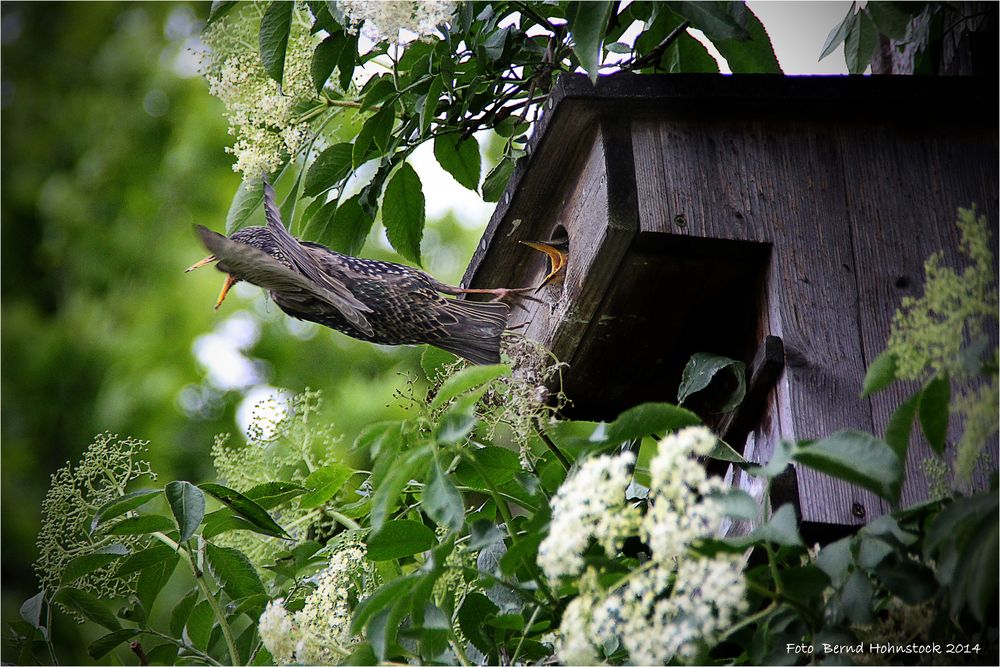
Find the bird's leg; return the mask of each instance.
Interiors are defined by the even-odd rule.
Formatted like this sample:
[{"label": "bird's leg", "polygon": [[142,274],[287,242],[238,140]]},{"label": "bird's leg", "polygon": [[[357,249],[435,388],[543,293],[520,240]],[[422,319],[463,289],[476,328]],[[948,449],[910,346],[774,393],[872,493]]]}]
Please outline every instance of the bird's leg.
[{"label": "bird's leg", "polygon": [[524,294],[535,288],[530,287],[518,288],[494,288],[490,289],[482,288],[465,288],[448,285],[432,279],[433,287],[438,291],[449,295],[474,294],[490,294],[494,296],[493,301],[499,301],[513,295],[522,295],[522,298],[534,299]]},{"label": "bird's leg", "polygon": [[503,288],[481,289],[456,288],[456,294],[491,294],[495,297],[490,301],[501,301],[513,295],[528,299],[538,301],[533,297],[529,296],[525,293],[535,289],[531,287],[525,287],[523,288]]}]

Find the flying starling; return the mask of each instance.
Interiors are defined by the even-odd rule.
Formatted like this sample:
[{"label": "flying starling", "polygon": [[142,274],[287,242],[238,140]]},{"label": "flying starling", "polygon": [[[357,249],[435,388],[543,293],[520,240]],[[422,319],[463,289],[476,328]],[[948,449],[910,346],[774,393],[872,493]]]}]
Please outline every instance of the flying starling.
[{"label": "flying starling", "polygon": [[[358,339],[381,344],[430,344],[479,364],[499,363],[500,338],[507,325],[509,306],[495,301],[527,289],[466,289],[441,283],[424,272],[404,265],[343,255],[319,244],[299,241],[288,232],[280,218],[273,189],[265,178],[263,186],[266,226],[243,227],[228,238],[201,226],[195,228],[212,255],[186,269],[190,271],[214,261],[227,278],[215,307],[219,307],[233,284],[242,280],[266,289],[278,307],[292,317],[321,324]],[[493,294],[494,302],[479,302],[444,298],[467,293]]]}]

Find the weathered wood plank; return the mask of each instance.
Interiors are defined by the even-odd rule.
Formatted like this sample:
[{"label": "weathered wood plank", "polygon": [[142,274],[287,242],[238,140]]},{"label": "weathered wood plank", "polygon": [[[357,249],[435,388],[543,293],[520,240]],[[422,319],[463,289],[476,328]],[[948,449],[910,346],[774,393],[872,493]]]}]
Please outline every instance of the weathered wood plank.
[{"label": "weathered wood plank", "polygon": [[[771,281],[774,319],[769,324],[773,334],[780,327],[786,353],[786,384],[789,422],[781,425],[782,438],[813,439],[843,429],[872,430],[871,415],[858,396],[865,369],[857,323],[857,290],[854,277],[849,221],[845,208],[845,188],[838,148],[822,123],[786,122],[776,125],[763,120],[664,120],[644,118],[633,123],[641,230],[667,232],[710,238],[748,239],[773,243]],[[889,508],[873,495],[804,468],[798,474],[802,520],[829,523],[863,524],[865,516],[884,513]]]},{"label": "weathered wood plank", "polygon": [[[946,265],[962,267],[967,261],[959,252],[960,235],[955,225],[958,208],[976,203],[979,211],[986,214],[997,240],[997,143],[996,130],[962,123],[905,131],[879,124],[841,129],[838,134],[844,160],[860,296],[860,324],[865,362],[869,363],[886,347],[894,311],[898,309],[903,296],[923,293],[924,261],[934,252],[943,251]],[[923,463],[934,455],[919,429],[915,428],[907,458],[907,477],[903,487],[901,505],[906,506],[930,497],[933,482],[924,474]],[[870,399],[875,433],[882,434],[893,412],[920,385],[910,382],[894,385]],[[990,472],[981,465],[973,479],[974,488],[988,489]],[[957,442],[962,428],[953,415],[949,431],[949,442]],[[992,461],[998,460],[995,440],[990,449]]]}]

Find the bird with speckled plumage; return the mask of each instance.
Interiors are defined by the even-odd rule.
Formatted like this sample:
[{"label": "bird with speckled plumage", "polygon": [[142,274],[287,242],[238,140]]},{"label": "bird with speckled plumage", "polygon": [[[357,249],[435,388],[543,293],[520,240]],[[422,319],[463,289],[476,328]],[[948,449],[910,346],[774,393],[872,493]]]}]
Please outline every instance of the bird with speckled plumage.
[{"label": "bird with speckled plumage", "polygon": [[[273,189],[265,178],[263,187],[266,226],[246,227],[227,237],[200,226],[195,228],[211,255],[190,267],[189,271],[212,262],[228,276],[215,307],[220,307],[231,285],[242,280],[266,289],[278,307],[292,317],[318,323],[358,339],[381,344],[431,344],[478,364],[499,363],[500,337],[507,325],[509,307],[497,300],[525,289],[464,289],[439,282],[421,270],[398,264],[343,255],[319,244],[297,240],[289,233],[280,219]],[[467,293],[488,293],[496,297],[492,303],[445,298]]]}]

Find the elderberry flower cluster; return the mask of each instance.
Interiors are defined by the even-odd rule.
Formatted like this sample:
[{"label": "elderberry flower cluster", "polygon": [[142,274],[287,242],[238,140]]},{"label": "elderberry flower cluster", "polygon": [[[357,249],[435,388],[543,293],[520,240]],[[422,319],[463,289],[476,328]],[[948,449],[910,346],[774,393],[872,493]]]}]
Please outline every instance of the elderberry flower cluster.
[{"label": "elderberry flower cluster", "polygon": [[583,554],[592,539],[602,546],[609,557],[614,556],[622,540],[636,532],[641,518],[638,508],[626,504],[625,493],[635,456],[627,451],[617,456],[600,456],[587,460],[572,477],[566,480],[552,500],[552,520],[548,535],[540,545],[537,562],[548,578],[554,579],[579,573],[584,566]]},{"label": "elderberry flower cluster", "polygon": [[210,51],[203,61],[203,73],[209,84],[209,90],[225,104],[230,134],[236,137],[234,144],[225,150],[235,156],[234,170],[242,173],[244,181],[249,185],[258,183],[262,174],[274,172],[289,155],[295,155],[307,142],[311,132],[308,123],[301,119],[298,109],[318,99],[311,77],[311,61],[317,38],[309,33],[307,11],[297,5],[287,46],[281,85],[266,73],[259,55],[257,33],[266,3],[241,3],[240,8],[209,27],[202,38]]},{"label": "elderberry flower cluster", "polygon": [[[52,475],[50,487],[42,504],[42,525],[37,539],[38,557],[34,566],[43,590],[53,591],[57,589],[65,567],[74,558],[115,546],[130,551],[138,550],[149,537],[142,535],[109,535],[104,529],[91,533],[91,522],[95,510],[124,494],[129,483],[141,478],[155,480],[156,476],[142,456],[148,448],[148,442],[130,438],[122,439],[112,433],[104,433],[97,436],[75,468],[69,462]],[[117,577],[117,562],[113,562],[76,579],[73,585],[99,597],[112,598],[126,595],[132,591],[137,575]],[[74,609],[65,610],[82,621],[83,617]]]},{"label": "elderberry flower cluster", "polygon": [[374,591],[378,586],[377,576],[373,563],[366,559],[366,546],[360,542],[349,542],[342,545],[333,553],[325,570],[317,576],[315,590],[307,596],[301,610],[291,614],[284,608],[282,599],[269,602],[258,622],[258,630],[262,641],[274,659],[275,664],[337,664],[346,656],[357,639],[350,631],[352,611],[358,600]]},{"label": "elderberry flower cluster", "polygon": [[[631,456],[601,457],[587,462],[560,489],[553,501],[553,521],[549,536],[539,550],[539,564],[549,577],[579,574],[583,566],[582,553],[592,537],[597,538],[609,556],[615,555],[627,536],[639,534],[649,545],[653,557],[607,589],[602,586],[601,572],[592,565],[577,580],[578,596],[567,605],[555,647],[561,661],[567,664],[598,664],[606,647],[624,646],[634,664],[662,664],[672,658],[686,663],[695,660],[702,648],[713,646],[746,607],[742,554],[722,553],[706,558],[689,553],[689,547],[696,541],[716,534],[723,514],[711,495],[723,490],[722,481],[709,477],[697,458],[711,452],[716,438],[704,427],[692,427],[662,439],[652,460],[648,510],[644,516],[624,502]],[[571,520],[560,516],[569,511]],[[582,513],[576,503],[588,508]]]},{"label": "elderberry flower cluster", "polygon": [[[959,249],[969,262],[961,272],[942,264],[943,252],[932,254],[924,264],[925,276],[924,293],[918,297],[904,297],[900,308],[895,314],[887,347],[896,360],[896,376],[902,379],[922,379],[929,374],[960,382],[980,374],[979,359],[988,349],[991,330],[995,332],[999,303],[992,241],[986,217],[977,214],[974,206],[970,209],[959,208],[957,225],[961,236]],[[991,346],[992,367],[986,384],[959,389],[953,401],[953,411],[962,417],[964,429],[957,446],[953,466],[955,485],[961,487],[969,482],[974,467],[998,427],[997,402],[1000,391],[996,369],[997,347]]]},{"label": "elderberry flower cluster", "polygon": [[[228,487],[244,493],[270,481],[279,481],[302,485],[311,471],[333,463],[338,439],[331,424],[317,424],[315,418],[322,403],[321,392],[308,389],[290,398],[268,398],[255,408],[246,443],[230,445],[228,435],[218,436],[212,449],[213,463],[218,476]],[[258,567],[264,566],[287,547],[282,540],[248,531],[230,531],[214,537],[217,544],[239,549]],[[323,508],[301,509],[297,499],[270,510],[273,517],[290,532],[293,538],[300,539],[309,531],[320,534],[327,529],[331,521],[323,512]]]},{"label": "elderberry flower cluster", "polygon": [[337,4],[347,22],[349,29],[356,31],[360,26],[365,36],[377,43],[384,40],[393,43],[400,43],[400,31],[412,32],[423,39],[435,34],[437,27],[449,21],[457,6],[456,2],[441,0],[338,0]]}]

